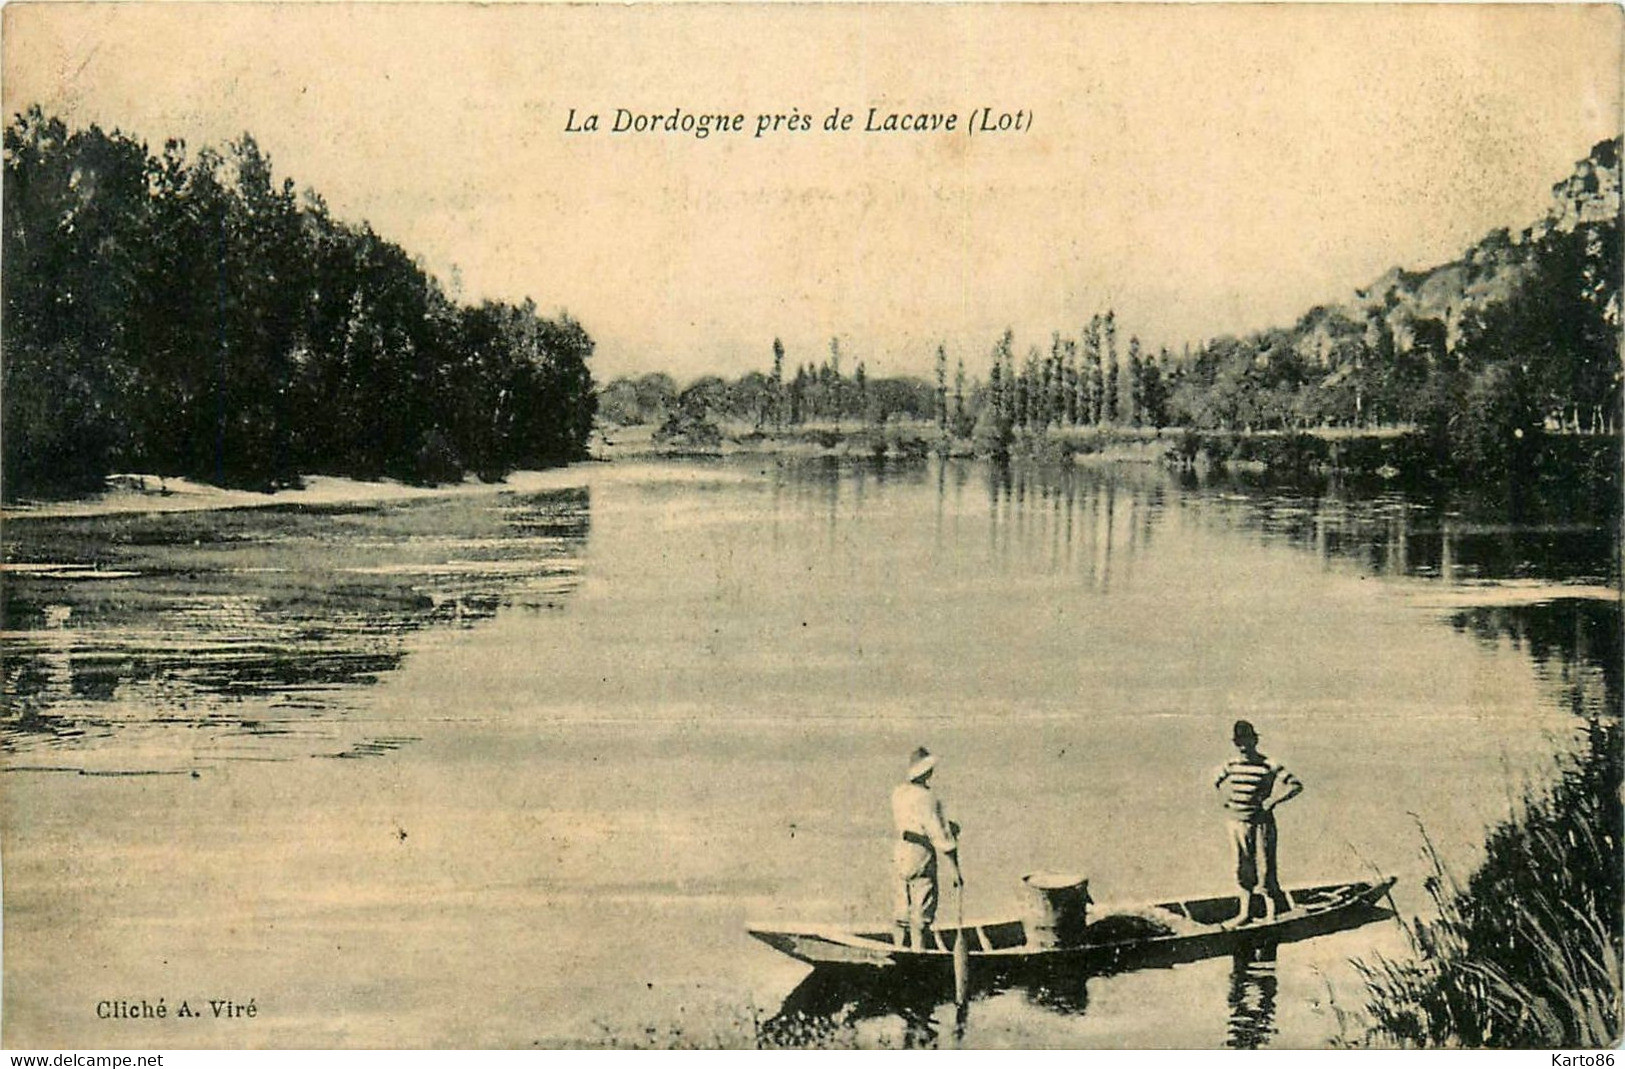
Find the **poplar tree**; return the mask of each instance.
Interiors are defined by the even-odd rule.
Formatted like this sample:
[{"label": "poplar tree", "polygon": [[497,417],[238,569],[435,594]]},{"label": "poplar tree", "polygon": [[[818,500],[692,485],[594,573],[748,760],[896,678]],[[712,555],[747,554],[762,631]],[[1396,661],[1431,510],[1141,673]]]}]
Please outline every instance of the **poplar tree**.
[{"label": "poplar tree", "polygon": [[783,368],[785,352],[781,339],[776,336],[773,342],[772,380],[774,423],[776,429],[782,429],[784,421],[784,395]]},{"label": "poplar tree", "polygon": [[1087,368],[1082,385],[1084,422],[1098,426],[1104,417],[1104,398],[1105,386],[1103,374],[1101,351],[1101,318],[1097,313],[1090,321],[1084,331],[1084,351]]},{"label": "poplar tree", "polygon": [[1120,400],[1119,395],[1119,370],[1116,346],[1116,333],[1115,312],[1108,308],[1102,323],[1102,335],[1105,353],[1106,376],[1103,419],[1106,423],[1115,425],[1118,421]]},{"label": "poplar tree", "polygon": [[999,344],[998,353],[1002,362],[1005,385],[1003,415],[1007,426],[1014,424],[1017,410],[1017,379],[1013,355],[1013,329],[1007,328]]},{"label": "poplar tree", "polygon": [[1127,415],[1129,424],[1138,427],[1142,424],[1144,415],[1144,380],[1145,366],[1141,352],[1141,343],[1136,334],[1129,339],[1129,382]]},{"label": "poplar tree", "polygon": [[964,434],[966,417],[965,404],[965,394],[966,376],[963,357],[957,359],[956,368],[954,394],[953,426],[956,434]]},{"label": "poplar tree", "polygon": [[1074,427],[1078,424],[1080,407],[1078,393],[1079,387],[1077,363],[1077,347],[1074,339],[1068,338],[1064,342],[1063,380],[1062,385],[1065,419],[1068,427]]}]

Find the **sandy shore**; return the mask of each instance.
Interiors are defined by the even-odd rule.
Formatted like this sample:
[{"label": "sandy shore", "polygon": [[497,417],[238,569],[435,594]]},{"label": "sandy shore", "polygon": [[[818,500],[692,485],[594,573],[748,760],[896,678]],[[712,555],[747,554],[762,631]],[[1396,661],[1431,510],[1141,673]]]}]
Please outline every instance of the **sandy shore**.
[{"label": "sandy shore", "polygon": [[181,478],[161,479],[152,475],[121,475],[110,477],[106,493],[72,500],[15,503],[0,510],[0,521],[145,513],[201,511],[296,506],[324,506],[377,503],[439,497],[552,490],[578,485],[584,480],[579,466],[513,473],[500,483],[487,483],[471,478],[461,483],[419,488],[392,480],[369,482],[330,476],[306,476],[303,487],[266,493],[217,487]]}]

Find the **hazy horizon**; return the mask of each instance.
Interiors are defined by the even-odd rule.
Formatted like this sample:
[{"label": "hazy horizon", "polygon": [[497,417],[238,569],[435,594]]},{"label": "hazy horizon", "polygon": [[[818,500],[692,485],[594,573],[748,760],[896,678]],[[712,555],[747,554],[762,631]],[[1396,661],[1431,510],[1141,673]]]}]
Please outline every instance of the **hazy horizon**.
[{"label": "hazy horizon", "polygon": [[[1109,307],[1150,348],[1290,323],[1315,304],[1339,302],[1392,267],[1421,268],[1449,261],[1493,227],[1524,228],[1544,214],[1552,188],[1596,142],[1621,133],[1619,11],[1610,6],[828,6],[11,5],[4,10],[4,100],[8,116],[36,102],[71,124],[118,128],[158,149],[172,136],[199,148],[251,132],[282,176],[322,194],[337,218],[369,222],[467,300],[534,298],[543,311],[569,310],[598,341],[597,377],[665,370],[681,378],[768,368],[773,338],[785,340],[787,366],[823,360],[839,335],[846,367],[864,360],[871,375],[929,374],[938,342],[976,374],[1007,325],[1023,351]],[[912,111],[1026,110],[1034,121],[1024,134],[826,134],[818,127],[832,108]],[[606,132],[616,109],[743,112],[744,135],[566,133],[568,112],[601,114]],[[757,113],[811,115],[812,132],[751,137]]]}]

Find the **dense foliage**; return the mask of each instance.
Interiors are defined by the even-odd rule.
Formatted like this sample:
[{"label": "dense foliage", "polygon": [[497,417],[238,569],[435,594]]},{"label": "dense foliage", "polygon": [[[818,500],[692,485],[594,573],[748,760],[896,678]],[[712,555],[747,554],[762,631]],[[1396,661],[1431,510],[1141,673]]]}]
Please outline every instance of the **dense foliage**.
[{"label": "dense foliage", "polygon": [[312,473],[435,481],[558,463],[583,456],[597,403],[587,362],[594,343],[573,319],[542,319],[533,304],[460,306],[404,250],[372,232],[334,219],[316,194],[295,195],[292,180],[275,181],[270,161],[247,134],[221,152],[169,142],[156,157],[134,139],[94,127],[73,131],[35,108],[13,118],[4,131],[4,491],[8,499],[98,488],[112,471],[190,476],[223,485],[270,488]]}]

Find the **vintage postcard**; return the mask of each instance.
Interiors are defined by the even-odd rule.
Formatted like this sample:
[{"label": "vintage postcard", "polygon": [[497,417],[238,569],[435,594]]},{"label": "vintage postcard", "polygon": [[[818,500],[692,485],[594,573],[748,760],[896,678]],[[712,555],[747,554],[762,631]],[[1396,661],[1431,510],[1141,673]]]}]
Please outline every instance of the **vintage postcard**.
[{"label": "vintage postcard", "polygon": [[4,860],[2,1043],[10,1050],[702,1048],[1555,1048],[1574,1065],[1621,1040],[1621,11],[1617,5],[20,3],[4,7],[0,854]]}]

